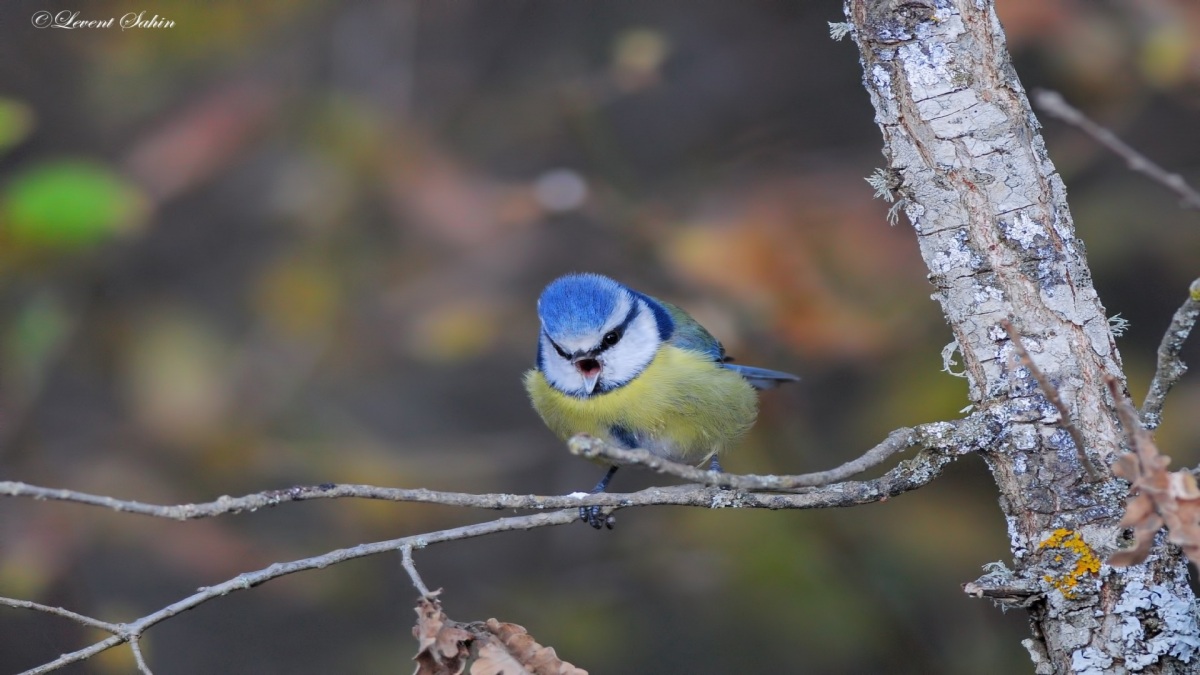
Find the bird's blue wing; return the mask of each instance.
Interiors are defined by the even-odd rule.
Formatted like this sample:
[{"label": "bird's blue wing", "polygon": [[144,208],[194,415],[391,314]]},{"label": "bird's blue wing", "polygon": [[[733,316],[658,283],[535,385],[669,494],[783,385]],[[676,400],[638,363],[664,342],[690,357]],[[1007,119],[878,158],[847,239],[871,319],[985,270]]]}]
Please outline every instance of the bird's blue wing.
[{"label": "bird's blue wing", "polygon": [[669,314],[674,327],[668,341],[678,348],[704,353],[724,367],[738,373],[757,389],[770,389],[786,382],[799,381],[799,377],[788,373],[767,369],[730,363],[720,342],[681,308],[669,303],[647,296],[642,296],[651,303],[656,303]]},{"label": "bird's blue wing", "polygon": [[800,380],[798,376],[788,373],[768,369],[729,363],[721,364],[726,368],[737,372],[751,384],[755,389],[770,389],[786,382],[792,382]]},{"label": "bird's blue wing", "polygon": [[682,309],[672,304],[646,296],[647,300],[652,303],[656,303],[667,312],[673,325],[672,331],[668,341],[672,345],[679,348],[706,354],[715,361],[720,362],[724,360],[724,350],[720,342],[714,337],[709,332]]}]

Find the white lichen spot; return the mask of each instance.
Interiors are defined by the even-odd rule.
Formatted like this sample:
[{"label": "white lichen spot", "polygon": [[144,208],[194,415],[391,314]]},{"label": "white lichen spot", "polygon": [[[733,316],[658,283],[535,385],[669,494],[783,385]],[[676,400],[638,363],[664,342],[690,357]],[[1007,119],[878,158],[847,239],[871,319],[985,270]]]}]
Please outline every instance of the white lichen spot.
[{"label": "white lichen spot", "polygon": [[[1121,597],[1112,609],[1120,622],[1127,668],[1135,672],[1158,662],[1163,655],[1170,655],[1186,663],[1195,662],[1200,651],[1200,628],[1198,624],[1194,599],[1182,600],[1172,589],[1157,583],[1147,584],[1145,578],[1132,578],[1124,588]],[[1148,576],[1144,565],[1127,570],[1129,575]],[[1148,619],[1157,628],[1152,637],[1148,637],[1145,623]]]},{"label": "white lichen spot", "polygon": [[995,287],[976,283],[974,290],[974,301],[977,306],[994,300],[999,301],[1003,299],[1003,294],[1001,290]]},{"label": "white lichen spot", "polygon": [[1027,451],[1035,449],[1038,444],[1038,428],[1031,424],[1016,424],[1012,426],[1011,435],[1013,446],[1018,449]]},{"label": "white lichen spot", "polygon": [[1037,245],[1036,240],[1039,236],[1045,238],[1045,229],[1027,214],[1021,211],[1010,223],[1000,222],[1001,229],[1005,236],[1016,243],[1025,250],[1035,249]]},{"label": "white lichen spot", "polygon": [[915,231],[919,234],[922,232],[922,218],[925,212],[925,207],[915,202],[907,200],[903,200],[905,203],[904,209],[907,216]]},{"label": "white lichen spot", "polygon": [[972,312],[979,313],[997,311],[1001,308],[998,305],[1003,302],[1003,293],[998,287],[983,284],[976,281],[973,285],[973,303]]},{"label": "white lichen spot", "polygon": [[952,18],[960,22],[960,17],[955,9],[948,3],[943,4],[939,4],[931,18],[932,21],[937,24],[945,24]]},{"label": "white lichen spot", "polygon": [[1022,560],[1028,553],[1027,540],[1020,532],[1017,525],[1017,519],[1013,516],[1009,515],[1005,517],[1007,532],[1010,539],[1010,545],[1014,556],[1014,560],[1018,562]]},{"label": "white lichen spot", "polygon": [[740,505],[740,494],[730,490],[722,490],[714,494],[710,502],[710,508],[734,508]]},{"label": "white lichen spot", "polygon": [[952,91],[955,87],[952,75],[953,54],[943,42],[924,42],[918,41],[902,45],[898,50],[898,55],[903,65],[912,89],[913,101],[920,101]]},{"label": "white lichen spot", "polygon": [[955,240],[949,248],[935,252],[929,266],[932,272],[936,274],[947,274],[955,270],[967,270],[972,263],[973,255],[969,248],[961,241]]},{"label": "white lichen spot", "polygon": [[1016,454],[1013,458],[1013,464],[1012,464],[1014,473],[1020,475],[1027,473],[1028,470],[1027,465],[1027,458],[1025,454]]},{"label": "white lichen spot", "polygon": [[1072,653],[1072,672],[1081,675],[1104,675],[1109,671],[1105,670],[1113,664],[1113,658],[1094,647],[1090,646],[1083,649],[1079,649]]},{"label": "white lichen spot", "polygon": [[1074,242],[1075,240],[1073,227],[1069,221],[1061,217],[1060,212],[1056,209],[1052,227],[1065,247],[1068,253],[1075,253]]},{"label": "white lichen spot", "polygon": [[1042,643],[1028,638],[1021,641],[1021,645],[1026,649],[1034,666],[1034,671],[1035,675],[1053,675],[1055,671],[1055,667],[1046,654]]},{"label": "white lichen spot", "polygon": [[578,499],[582,499],[589,496],[590,493],[584,492],[573,492],[566,496],[571,498]]},{"label": "white lichen spot", "polygon": [[889,71],[879,64],[875,64],[871,70],[871,77],[875,90],[879,92],[889,100],[894,100],[894,95],[891,85],[891,79]]}]

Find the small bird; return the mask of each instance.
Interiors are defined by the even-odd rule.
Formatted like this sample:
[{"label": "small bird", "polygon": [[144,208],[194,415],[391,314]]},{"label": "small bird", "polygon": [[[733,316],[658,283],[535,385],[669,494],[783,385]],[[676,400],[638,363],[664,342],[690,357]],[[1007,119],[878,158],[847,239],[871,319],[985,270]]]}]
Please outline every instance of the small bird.
[{"label": "small bird", "polygon": [[[731,363],[720,342],[681,308],[633,290],[603,275],[586,273],[565,275],[549,283],[537,302],[541,328],[535,368],[525,374],[524,382],[533,406],[548,427],[563,440],[584,432],[624,448],[642,448],[666,459],[698,465],[709,460],[711,470],[722,470],[716,456],[737,443],[753,425],[758,412],[756,391],[800,378],[787,373]],[[601,519],[601,507],[581,507],[580,518],[595,528],[614,526],[612,518]],[[611,466],[592,492],[604,492],[618,467]]]}]

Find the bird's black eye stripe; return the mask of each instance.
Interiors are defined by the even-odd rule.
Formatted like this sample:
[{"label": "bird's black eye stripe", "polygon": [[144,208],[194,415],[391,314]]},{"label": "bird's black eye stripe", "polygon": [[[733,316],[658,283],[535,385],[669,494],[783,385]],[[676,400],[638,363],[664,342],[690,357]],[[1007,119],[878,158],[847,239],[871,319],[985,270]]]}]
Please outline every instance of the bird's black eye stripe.
[{"label": "bird's black eye stripe", "polygon": [[565,352],[562,348],[547,335],[543,333],[549,343],[551,344],[554,349],[563,359],[570,360],[570,355]]},{"label": "bird's black eye stripe", "polygon": [[596,354],[602,352],[618,343],[623,336],[628,327],[638,315],[640,303],[635,301],[626,316],[619,325],[608,332],[602,337],[600,345],[596,351]]}]

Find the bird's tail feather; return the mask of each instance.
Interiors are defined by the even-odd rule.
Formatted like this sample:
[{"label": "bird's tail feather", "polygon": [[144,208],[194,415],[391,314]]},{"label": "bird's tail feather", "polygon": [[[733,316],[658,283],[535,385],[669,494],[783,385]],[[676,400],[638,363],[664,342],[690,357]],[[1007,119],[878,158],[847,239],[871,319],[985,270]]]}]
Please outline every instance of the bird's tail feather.
[{"label": "bird's tail feather", "polygon": [[786,382],[791,382],[801,380],[798,376],[788,373],[767,369],[724,362],[723,366],[738,373],[757,389],[769,389]]}]

